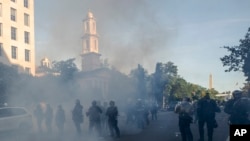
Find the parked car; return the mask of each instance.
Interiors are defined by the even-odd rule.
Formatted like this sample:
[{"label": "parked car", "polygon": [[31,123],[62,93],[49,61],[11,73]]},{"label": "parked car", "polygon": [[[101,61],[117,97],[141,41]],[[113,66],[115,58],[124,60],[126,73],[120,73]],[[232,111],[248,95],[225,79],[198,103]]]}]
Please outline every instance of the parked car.
[{"label": "parked car", "polygon": [[11,131],[16,130],[20,131],[25,132],[31,131],[33,127],[32,120],[32,116],[30,112],[28,112],[28,110],[23,107],[1,107],[0,110],[0,132],[7,131]]}]

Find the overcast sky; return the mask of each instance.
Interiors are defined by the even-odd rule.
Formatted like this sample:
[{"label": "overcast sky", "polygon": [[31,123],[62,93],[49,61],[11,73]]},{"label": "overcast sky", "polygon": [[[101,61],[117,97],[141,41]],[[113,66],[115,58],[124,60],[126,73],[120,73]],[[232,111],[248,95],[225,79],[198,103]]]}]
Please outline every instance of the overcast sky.
[{"label": "overcast sky", "polygon": [[169,61],[173,62],[178,68],[178,74],[189,82],[208,88],[209,80],[209,74],[213,75],[213,87],[220,92],[242,88],[245,79],[242,73],[236,72],[225,73],[220,58],[230,53],[220,47],[239,45],[239,40],[244,38],[250,25],[250,0],[242,0],[238,1],[234,0],[72,0],[35,0],[35,18],[36,60],[38,65],[42,57],[46,56],[52,61],[66,60],[70,58],[76,58],[77,65],[80,66],[80,55],[82,47],[81,39],[83,30],[82,22],[89,10],[93,13],[97,21],[97,29],[99,36],[99,49],[103,59],[108,59],[110,64],[115,66],[124,73],[140,64],[151,73],[154,71],[156,62],[165,63]]}]

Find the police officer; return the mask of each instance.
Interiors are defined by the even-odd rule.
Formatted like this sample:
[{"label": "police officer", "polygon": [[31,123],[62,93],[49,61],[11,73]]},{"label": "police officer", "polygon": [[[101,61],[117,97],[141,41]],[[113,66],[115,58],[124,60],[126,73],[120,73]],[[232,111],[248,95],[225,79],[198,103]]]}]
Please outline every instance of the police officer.
[{"label": "police officer", "polygon": [[101,119],[102,109],[98,106],[96,101],[94,101],[96,100],[92,101],[92,105],[88,110],[86,113],[86,114],[89,118],[89,132],[92,133],[93,128],[95,128],[98,134],[99,137],[101,134]]},{"label": "police officer", "polygon": [[193,135],[190,128],[190,124],[192,123],[193,106],[192,106],[190,98],[186,97],[185,97],[181,103],[176,105],[175,109],[175,113],[178,113],[179,115],[179,127],[182,139],[182,141],[193,141]]},{"label": "police officer", "polygon": [[77,99],[75,105],[75,106],[72,112],[72,119],[74,122],[77,132],[78,136],[79,135],[83,134],[81,132],[81,123],[83,123],[83,107],[80,103],[80,101],[81,100]]},{"label": "police officer", "polygon": [[106,112],[107,118],[108,116],[108,123],[110,131],[111,136],[114,137],[114,130],[116,134],[117,139],[118,138],[120,137],[120,131],[118,125],[118,118],[117,120],[118,114],[118,110],[116,106],[115,107],[115,103],[114,101],[110,101],[109,106]]},{"label": "police officer", "polygon": [[250,124],[250,122],[248,118],[248,112],[250,111],[249,106],[249,99],[246,98],[242,96],[243,94],[243,92],[239,90],[236,90],[232,92],[233,98],[226,102],[224,110],[224,112],[230,115],[229,118],[229,123],[232,124]]},{"label": "police officer", "polygon": [[51,104],[46,104],[45,119],[45,124],[47,129],[47,133],[50,134],[52,131],[52,126],[53,114],[53,110],[51,106],[49,105]]},{"label": "police officer", "polygon": [[58,106],[55,117],[55,123],[58,129],[59,133],[59,135],[63,135],[64,130],[65,118],[65,112],[63,108],[62,109],[62,105],[58,105]]},{"label": "police officer", "polygon": [[136,116],[137,127],[141,129],[144,129],[145,127],[146,120],[145,117],[145,111],[146,111],[144,106],[141,100],[138,100],[136,104],[136,105],[135,109],[136,107],[135,113],[136,111],[135,118]]},{"label": "police officer", "polygon": [[212,141],[213,137],[213,130],[218,126],[216,120],[215,121],[215,116],[216,112],[220,112],[220,108],[217,105],[216,101],[210,98],[210,94],[208,93],[206,93],[206,95],[198,101],[197,106],[197,113],[198,119],[199,133],[200,137],[199,141],[204,141],[204,125],[206,124],[207,129],[208,141]]},{"label": "police officer", "polygon": [[153,120],[157,120],[157,117],[158,107],[156,103],[152,103],[151,108],[150,106],[151,119]]},{"label": "police officer", "polygon": [[41,104],[38,104],[36,107],[35,111],[34,109],[34,114],[36,118],[37,122],[38,130],[41,134],[42,132],[42,124],[44,117],[44,115],[43,110]]}]

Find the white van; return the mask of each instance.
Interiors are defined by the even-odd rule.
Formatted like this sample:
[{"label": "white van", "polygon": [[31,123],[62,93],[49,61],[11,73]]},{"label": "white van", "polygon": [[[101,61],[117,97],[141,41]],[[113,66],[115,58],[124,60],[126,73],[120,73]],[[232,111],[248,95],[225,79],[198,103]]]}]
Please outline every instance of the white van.
[{"label": "white van", "polygon": [[24,132],[28,132],[32,130],[33,126],[32,121],[32,116],[25,108],[21,107],[1,107],[0,110],[0,132],[7,131],[11,131],[16,130]]}]

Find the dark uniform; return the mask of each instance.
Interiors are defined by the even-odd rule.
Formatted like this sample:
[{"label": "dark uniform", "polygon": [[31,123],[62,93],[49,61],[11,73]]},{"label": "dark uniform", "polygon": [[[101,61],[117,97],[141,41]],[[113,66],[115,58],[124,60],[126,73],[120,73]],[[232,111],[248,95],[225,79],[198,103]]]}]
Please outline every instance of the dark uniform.
[{"label": "dark uniform", "polygon": [[59,105],[57,110],[56,113],[55,118],[55,122],[59,132],[59,135],[62,135],[64,131],[65,116],[65,112],[62,107],[63,106]]},{"label": "dark uniform", "polygon": [[208,93],[203,98],[198,101],[197,106],[197,110],[198,122],[199,130],[200,140],[198,141],[204,141],[204,126],[206,123],[207,129],[208,141],[212,141],[213,139],[213,130],[218,126],[216,121],[215,118],[215,114],[216,112],[220,112],[220,108],[217,105],[215,100],[211,99]]},{"label": "dark uniform", "polygon": [[83,134],[81,133],[81,129],[80,124],[83,123],[83,107],[80,103],[80,100],[78,99],[77,98],[75,106],[72,112],[72,119],[74,122],[78,135],[79,135]]},{"label": "dark uniform", "polygon": [[190,128],[190,124],[191,124],[193,119],[192,118],[193,111],[193,107],[189,98],[184,98],[182,102],[181,103],[176,105],[175,110],[175,112],[179,114],[179,127],[182,139],[182,141],[193,141],[193,135]]},{"label": "dark uniform", "polygon": [[157,120],[157,113],[158,109],[157,105],[153,103],[150,108],[151,118],[153,120]]},{"label": "dark uniform", "polygon": [[43,110],[40,104],[39,103],[34,111],[34,114],[36,118],[38,129],[38,130],[41,134],[42,130],[42,122],[44,118],[44,115]]},{"label": "dark uniform", "polygon": [[146,111],[145,113],[146,110],[144,106],[141,101],[138,101],[136,104],[135,116],[136,118],[137,127],[141,129],[145,128],[146,120],[145,116],[146,114],[145,115]]},{"label": "dark uniform", "polygon": [[86,114],[89,118],[89,131],[91,134],[94,127],[98,133],[99,137],[101,134],[101,117],[102,111],[100,107],[96,105],[98,104],[96,103],[98,102],[94,101],[93,100],[92,105],[88,110]]},{"label": "dark uniform", "polygon": [[115,103],[114,101],[110,101],[109,105],[110,103],[110,105],[107,110],[106,113],[106,114],[108,117],[108,122],[111,136],[113,137],[114,135],[114,131],[115,129],[116,137],[118,137],[119,139],[120,135],[120,131],[118,127],[118,119],[117,121],[118,114],[118,110],[116,106],[115,107]]},{"label": "dark uniform", "polygon": [[250,124],[250,122],[248,116],[250,109],[250,100],[248,98],[242,97],[242,91],[236,90],[233,93],[233,98],[226,102],[224,110],[224,112],[230,115],[229,118],[229,123],[232,124]]},{"label": "dark uniform", "polygon": [[52,126],[53,114],[53,110],[50,105],[51,104],[47,104],[46,106],[45,117],[45,123],[47,130],[48,133],[51,133],[52,131]]}]

